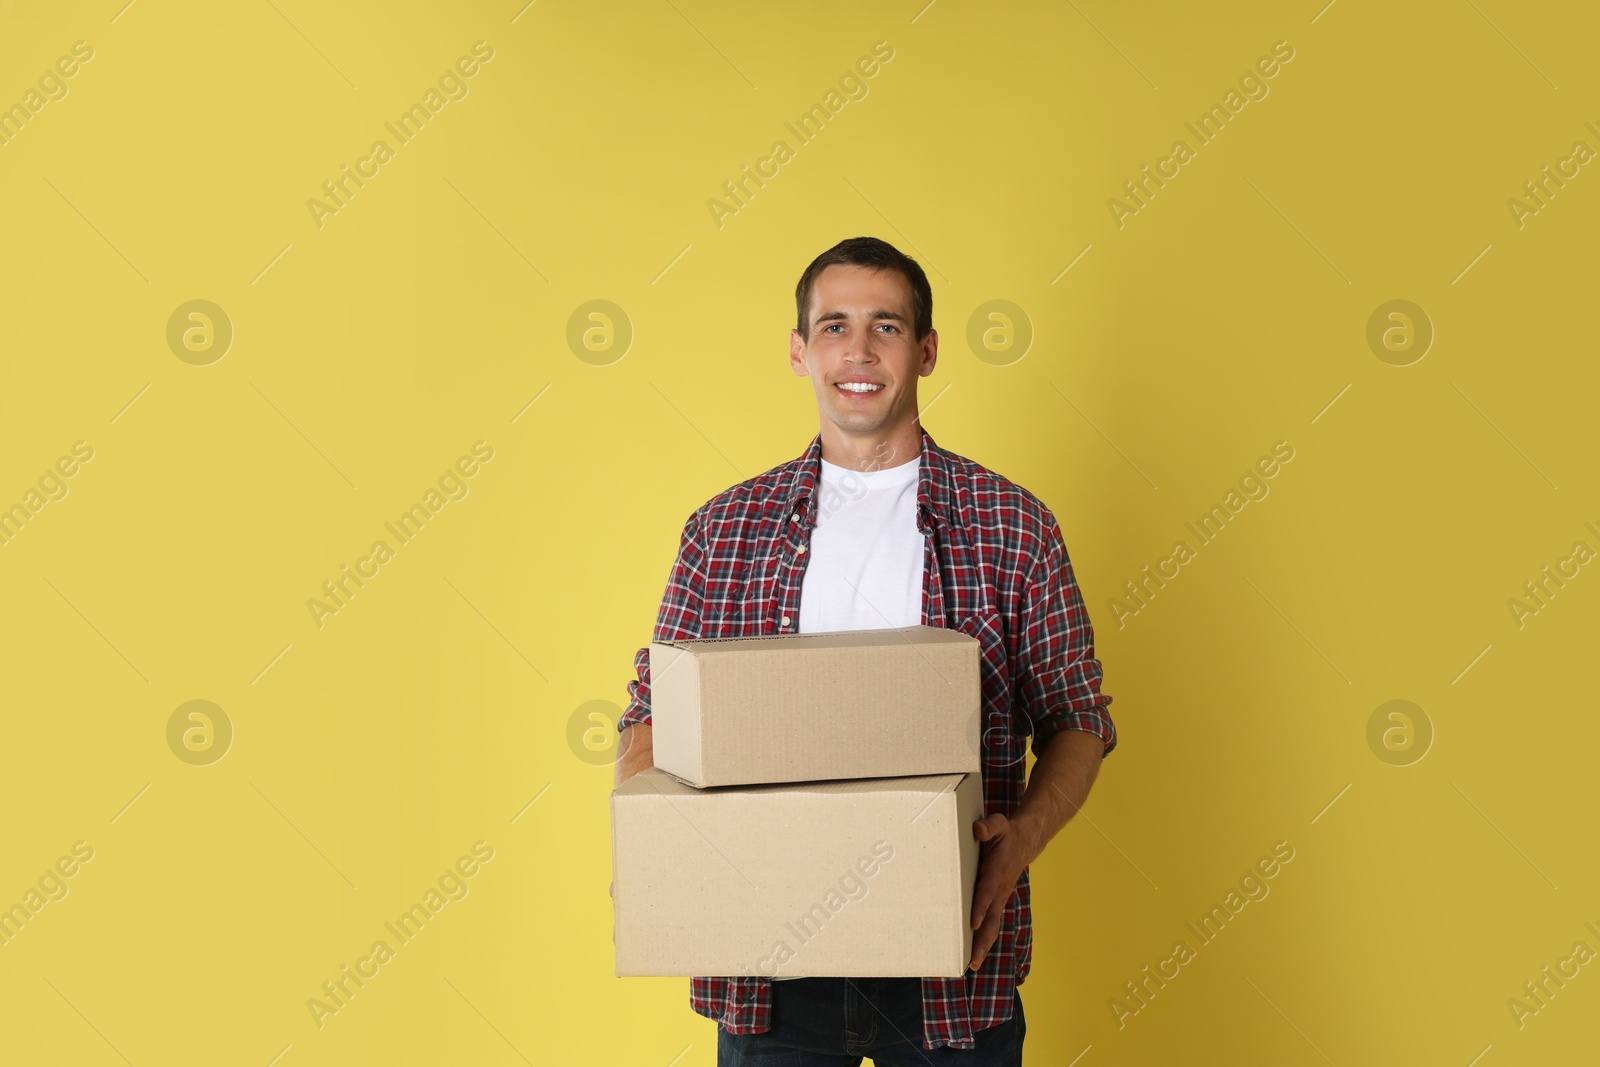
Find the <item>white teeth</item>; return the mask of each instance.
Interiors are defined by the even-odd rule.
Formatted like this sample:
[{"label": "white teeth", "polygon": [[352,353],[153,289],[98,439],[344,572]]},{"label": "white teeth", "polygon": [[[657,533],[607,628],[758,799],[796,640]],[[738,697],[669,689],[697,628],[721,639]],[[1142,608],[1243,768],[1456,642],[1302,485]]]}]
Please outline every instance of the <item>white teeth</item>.
[{"label": "white teeth", "polygon": [[884,387],[881,385],[875,385],[868,383],[847,382],[837,383],[842,390],[858,393],[876,392]]}]

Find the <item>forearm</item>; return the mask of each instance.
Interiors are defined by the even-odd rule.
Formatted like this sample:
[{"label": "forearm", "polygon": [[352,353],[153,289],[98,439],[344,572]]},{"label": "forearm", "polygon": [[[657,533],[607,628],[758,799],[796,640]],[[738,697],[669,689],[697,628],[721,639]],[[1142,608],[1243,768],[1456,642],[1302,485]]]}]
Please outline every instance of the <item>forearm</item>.
[{"label": "forearm", "polygon": [[1022,799],[1010,822],[1021,831],[1029,863],[1036,859],[1048,843],[1070,820],[1084,803],[1097,776],[1104,752],[1104,741],[1097,735],[1087,731],[1068,729],[1056,734],[1047,741],[1032,770]]}]

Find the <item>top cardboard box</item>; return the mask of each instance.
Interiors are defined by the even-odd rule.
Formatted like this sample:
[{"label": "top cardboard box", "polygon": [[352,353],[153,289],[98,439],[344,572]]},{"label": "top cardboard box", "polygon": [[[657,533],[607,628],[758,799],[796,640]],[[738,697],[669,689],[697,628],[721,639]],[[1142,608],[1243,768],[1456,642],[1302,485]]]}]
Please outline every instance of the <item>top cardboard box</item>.
[{"label": "top cardboard box", "polygon": [[684,640],[650,644],[652,739],[655,765],[695,787],[972,772],[981,772],[979,643],[957,630],[924,625],[889,629]]}]

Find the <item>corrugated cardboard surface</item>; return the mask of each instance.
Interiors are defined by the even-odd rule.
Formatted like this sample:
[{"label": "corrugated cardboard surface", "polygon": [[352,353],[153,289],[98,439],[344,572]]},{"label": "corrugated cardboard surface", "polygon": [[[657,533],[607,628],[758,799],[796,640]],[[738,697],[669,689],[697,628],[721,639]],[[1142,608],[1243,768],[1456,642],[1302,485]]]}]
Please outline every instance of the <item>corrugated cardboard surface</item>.
[{"label": "corrugated cardboard surface", "polygon": [[981,686],[978,641],[962,632],[944,628],[917,626],[892,629],[651,643],[653,752],[656,766],[700,787],[980,771]]},{"label": "corrugated cardboard surface", "polygon": [[765,975],[770,976],[957,977],[963,974],[971,952],[970,918],[979,851],[971,825],[984,815],[980,772],[957,774],[696,789],[653,767],[624,781],[612,794],[616,971],[619,976]]}]

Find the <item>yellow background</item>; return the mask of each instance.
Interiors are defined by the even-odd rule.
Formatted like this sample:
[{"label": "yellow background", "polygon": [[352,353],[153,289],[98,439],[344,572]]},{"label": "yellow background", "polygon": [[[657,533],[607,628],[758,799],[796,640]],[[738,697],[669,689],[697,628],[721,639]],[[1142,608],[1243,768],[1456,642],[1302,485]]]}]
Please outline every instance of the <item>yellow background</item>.
[{"label": "yellow background", "polygon": [[[1593,262],[1600,184],[1590,165],[1519,229],[1505,203],[1600,124],[1593,11],[1575,3],[1524,11],[1509,3],[1144,5],[564,3],[559,4],[104,3],[0,3],[0,105],[19,100],[80,39],[95,54],[0,152],[0,504],[11,505],[81,439],[95,454],[0,552],[2,903],[17,901],[80,839],[95,855],[0,953],[0,1060],[28,1064],[715,1063],[715,1025],[689,1011],[687,980],[612,977],[607,761],[569,728],[588,701],[622,704],[686,515],[715,492],[798,454],[818,427],[811,389],[786,368],[793,286],[809,259],[842,238],[873,233],[920,259],[933,283],[941,361],[920,395],[936,439],[1035,491],[1058,514],[1097,632],[1120,738],[1085,811],[1034,866],[1037,952],[1024,988],[1031,1063],[1574,1064],[1596,1041],[1600,967],[1590,963],[1519,1030],[1505,1003],[1600,924],[1592,670],[1600,580],[1587,566],[1519,630],[1505,602],[1600,525],[1594,455]],[[305,1004],[480,839],[495,853],[425,931],[319,1030]],[[1108,602],[1281,439],[1296,458],[1121,630]],[[320,629],[305,606],[480,439],[495,452],[430,524]],[[1107,1005],[1281,839],[1296,859],[1122,1028]],[[480,39],[495,55],[336,215],[316,225],[306,205]],[[1367,346],[1368,317],[1395,298],[1424,308],[1437,336],[1420,362],[1394,367]],[[235,734],[223,760],[192,767],[167,747],[168,718],[197,698],[223,708]],[[1435,734],[1421,761],[1395,767],[1368,748],[1367,720],[1393,698],[1420,706]],[[201,298],[224,309],[235,335],[220,361],[191,366],[165,340],[173,310]],[[1185,130],[1281,39],[1295,55],[1206,147]],[[809,145],[785,131],[881,40],[894,54]],[[591,299],[622,307],[634,333],[627,353],[577,358],[567,319]],[[969,347],[968,320],[992,299],[1022,308],[1035,336],[1023,358]],[[1197,156],[1119,229],[1106,202],[1182,137]],[[782,138],[795,156],[720,228],[706,202]]]}]

